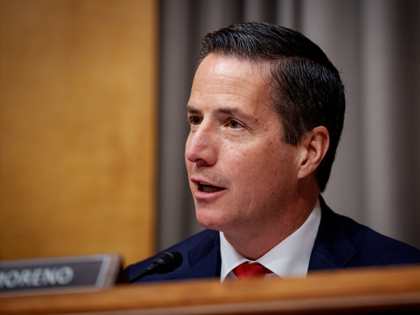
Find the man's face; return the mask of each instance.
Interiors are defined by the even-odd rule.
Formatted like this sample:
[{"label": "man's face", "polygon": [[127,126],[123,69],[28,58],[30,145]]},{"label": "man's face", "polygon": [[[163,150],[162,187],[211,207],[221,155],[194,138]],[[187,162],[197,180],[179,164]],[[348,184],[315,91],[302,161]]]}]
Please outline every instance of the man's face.
[{"label": "man's face", "polygon": [[197,218],[200,224],[207,228],[230,233],[245,231],[251,233],[281,218],[282,212],[292,197],[292,193],[297,184],[297,148],[282,142],[282,125],[278,116],[270,107],[270,99],[266,76],[260,75],[265,72],[263,65],[214,54],[210,54],[203,60],[196,73],[187,109],[187,113],[191,128],[186,144],[185,155],[191,190],[194,198]]}]

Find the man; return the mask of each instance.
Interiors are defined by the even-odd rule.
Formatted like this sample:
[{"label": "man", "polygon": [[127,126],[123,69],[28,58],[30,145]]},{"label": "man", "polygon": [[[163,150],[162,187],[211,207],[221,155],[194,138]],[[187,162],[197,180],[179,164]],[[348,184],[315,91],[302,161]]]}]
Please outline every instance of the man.
[{"label": "man", "polygon": [[[184,257],[181,267],[172,273],[145,277],[142,281],[148,281],[216,277],[221,279],[242,277],[245,273],[257,273],[283,277],[306,276],[308,270],[332,269],[410,263],[420,263],[420,251],[403,243],[388,238],[331,211],[320,196],[327,184],[343,125],[345,106],[344,89],[338,72],[319,47],[301,34],[292,30],[264,23],[244,23],[230,26],[208,35],[204,38],[199,67],[196,72],[186,113],[191,127],[185,150],[186,164],[198,221],[206,230],[169,249],[179,251]],[[152,263],[156,256],[127,268],[128,279],[133,279]]]}]

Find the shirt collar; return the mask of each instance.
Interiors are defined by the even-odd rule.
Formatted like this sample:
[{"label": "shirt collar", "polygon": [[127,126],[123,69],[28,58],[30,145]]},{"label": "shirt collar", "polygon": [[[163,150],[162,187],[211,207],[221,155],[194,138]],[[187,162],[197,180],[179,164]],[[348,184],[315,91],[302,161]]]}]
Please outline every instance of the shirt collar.
[{"label": "shirt collar", "polygon": [[266,276],[278,276],[282,278],[299,277],[306,277],[308,268],[310,257],[318,230],[321,218],[321,210],[319,200],[317,200],[315,207],[305,222],[294,232],[264,255],[255,261],[251,261],[240,254],[235,249],[226,239],[222,231],[220,233],[220,245],[222,265],[221,266],[221,283],[227,278],[236,278],[232,270],[244,262],[258,262],[274,273]]}]

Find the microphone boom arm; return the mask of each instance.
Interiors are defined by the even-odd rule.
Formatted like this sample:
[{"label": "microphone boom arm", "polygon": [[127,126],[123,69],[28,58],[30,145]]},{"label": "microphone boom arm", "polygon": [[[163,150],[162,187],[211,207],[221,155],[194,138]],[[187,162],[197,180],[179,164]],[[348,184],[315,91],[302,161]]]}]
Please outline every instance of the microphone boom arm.
[{"label": "microphone boom arm", "polygon": [[133,283],[146,276],[151,275],[156,273],[163,274],[171,272],[178,268],[182,263],[183,259],[182,255],[176,251],[166,252],[155,260],[155,261],[136,277],[129,281],[129,283]]}]

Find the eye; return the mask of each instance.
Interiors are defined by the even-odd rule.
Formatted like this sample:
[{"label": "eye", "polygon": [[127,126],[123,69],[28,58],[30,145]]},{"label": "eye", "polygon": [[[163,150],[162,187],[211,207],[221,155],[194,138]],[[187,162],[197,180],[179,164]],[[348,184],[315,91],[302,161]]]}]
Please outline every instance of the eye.
[{"label": "eye", "polygon": [[230,120],[229,123],[229,127],[233,129],[237,129],[242,127],[242,125],[238,122],[234,120]]},{"label": "eye", "polygon": [[198,125],[201,123],[202,119],[199,117],[195,116],[191,116],[189,119],[191,124],[194,125]]}]

